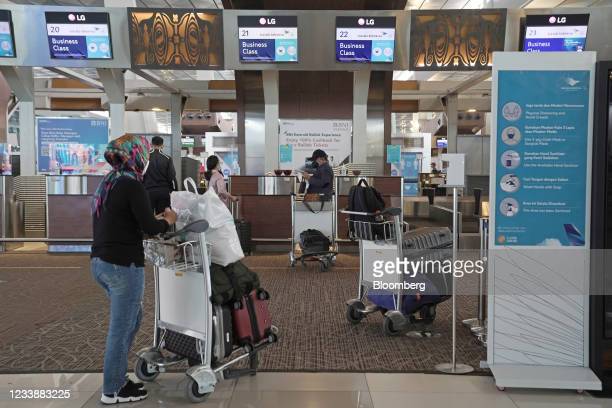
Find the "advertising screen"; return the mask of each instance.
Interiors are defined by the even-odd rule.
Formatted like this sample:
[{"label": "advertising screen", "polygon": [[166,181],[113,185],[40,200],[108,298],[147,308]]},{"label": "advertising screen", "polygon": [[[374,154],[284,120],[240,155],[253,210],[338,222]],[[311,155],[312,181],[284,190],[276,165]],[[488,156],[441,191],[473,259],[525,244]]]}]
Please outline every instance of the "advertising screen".
[{"label": "advertising screen", "polygon": [[395,25],[395,17],[355,17],[344,16],[340,17],[336,17],[336,60],[339,62],[355,62],[392,63],[394,59]]},{"label": "advertising screen", "polygon": [[571,51],[578,52],[585,50],[589,16],[588,14],[575,14],[571,15],[530,15],[526,17],[524,36],[522,47],[522,51],[531,52]]},{"label": "advertising screen", "polygon": [[238,16],[239,38],[239,57],[241,62],[298,62],[298,41],[297,16]]},{"label": "advertising screen", "polygon": [[103,155],[109,139],[109,133],[108,120],[104,119],[76,118],[37,118],[38,172],[46,174],[100,174],[109,169]]},{"label": "advertising screen", "polygon": [[11,12],[7,10],[0,10],[0,57],[7,58],[12,58],[16,56],[14,40],[13,28],[12,23]]},{"label": "advertising screen", "polygon": [[81,60],[92,59],[112,59],[112,52],[110,32],[109,14],[104,12],[45,12],[47,33],[50,55],[52,59],[77,59]]}]

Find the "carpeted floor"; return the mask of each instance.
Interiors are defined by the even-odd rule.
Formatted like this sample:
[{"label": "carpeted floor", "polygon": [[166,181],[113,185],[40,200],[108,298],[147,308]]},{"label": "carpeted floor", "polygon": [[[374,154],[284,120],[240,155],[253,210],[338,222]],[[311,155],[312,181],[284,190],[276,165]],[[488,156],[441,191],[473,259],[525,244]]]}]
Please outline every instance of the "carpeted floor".
[{"label": "carpeted floor", "polygon": [[[345,301],[356,296],[358,257],[351,255],[340,255],[335,268],[322,274],[314,263],[306,269],[298,267],[294,273],[287,265],[287,255],[278,255],[258,255],[247,258],[245,262],[259,274],[263,285],[272,294],[271,311],[274,323],[280,330],[280,342],[263,352],[260,358],[260,368],[265,371],[365,371],[372,372],[433,371],[436,364],[451,361],[450,300],[438,306],[438,317],[432,328],[440,337],[420,339],[405,337],[385,337],[382,332],[382,315],[372,315],[355,327],[345,320]],[[107,300],[90,276],[87,255],[3,254],[0,260],[0,372],[76,371],[101,370],[107,323]],[[480,361],[486,358],[486,350],[476,343],[466,328],[458,326],[458,361],[478,367]],[[151,271],[147,270],[144,320],[133,349],[144,347],[152,341],[153,307],[153,284]],[[475,316],[476,297],[462,296],[458,298],[459,319]]]}]

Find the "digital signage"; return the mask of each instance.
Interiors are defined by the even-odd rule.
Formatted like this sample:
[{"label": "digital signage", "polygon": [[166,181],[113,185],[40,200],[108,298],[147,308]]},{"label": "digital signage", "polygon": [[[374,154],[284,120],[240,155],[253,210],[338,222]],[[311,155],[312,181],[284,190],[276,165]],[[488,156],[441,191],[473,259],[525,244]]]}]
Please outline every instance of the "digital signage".
[{"label": "digital signage", "polygon": [[353,62],[392,63],[394,59],[395,27],[396,22],[395,17],[366,17],[338,16],[336,19],[336,60],[339,62]]},{"label": "digital signage", "polygon": [[570,14],[568,15],[531,15],[527,16],[525,22],[524,39],[522,45],[522,50],[528,52],[541,52],[564,51],[580,52],[585,50],[586,41],[589,17],[589,14]]},{"label": "digital signage", "polygon": [[76,59],[80,60],[95,59],[112,59],[112,52],[110,30],[109,14],[105,12],[45,12],[47,33],[50,55],[52,59]]},{"label": "digital signage", "polygon": [[13,26],[12,23],[11,12],[8,10],[0,10],[0,57],[8,58],[12,58],[16,56],[14,40]]},{"label": "digital signage", "polygon": [[298,62],[298,39],[297,16],[238,16],[239,40],[239,57],[241,62]]}]

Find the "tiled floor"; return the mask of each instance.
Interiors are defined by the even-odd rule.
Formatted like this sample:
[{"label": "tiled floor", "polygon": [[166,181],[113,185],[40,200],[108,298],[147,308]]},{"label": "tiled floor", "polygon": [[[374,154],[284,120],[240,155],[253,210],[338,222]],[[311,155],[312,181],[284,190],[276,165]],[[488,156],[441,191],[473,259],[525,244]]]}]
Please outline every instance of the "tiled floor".
[{"label": "tiled floor", "polygon": [[[612,399],[599,399],[569,391],[508,390],[503,393],[497,390],[491,377],[479,376],[453,376],[426,374],[373,374],[329,373],[261,373],[256,376],[221,382],[205,403],[196,405],[189,403],[184,394],[186,378],[183,374],[161,374],[155,383],[148,384],[149,398],[145,401],[126,405],[139,408],[193,406],[212,408],[378,408],[420,406],[430,408],[576,408],[582,407],[595,408],[612,407]],[[0,408],[28,408],[32,407],[59,408],[101,407],[99,400],[102,374],[21,374],[17,375],[0,375]],[[10,389],[63,389],[71,391],[71,398],[67,400],[11,400]]]}]

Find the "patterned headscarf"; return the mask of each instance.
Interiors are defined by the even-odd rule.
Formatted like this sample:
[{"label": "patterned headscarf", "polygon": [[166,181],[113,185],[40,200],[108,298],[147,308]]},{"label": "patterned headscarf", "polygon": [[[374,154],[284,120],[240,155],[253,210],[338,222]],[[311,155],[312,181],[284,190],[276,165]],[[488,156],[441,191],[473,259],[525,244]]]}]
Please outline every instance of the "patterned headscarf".
[{"label": "patterned headscarf", "polygon": [[104,178],[98,187],[94,195],[93,200],[92,211],[94,215],[99,216],[107,198],[109,193],[112,189],[120,177],[125,176],[142,181],[145,169],[149,156],[149,143],[145,137],[129,135],[125,135],[110,142],[107,146],[104,156],[107,162],[111,165],[112,169]]}]

